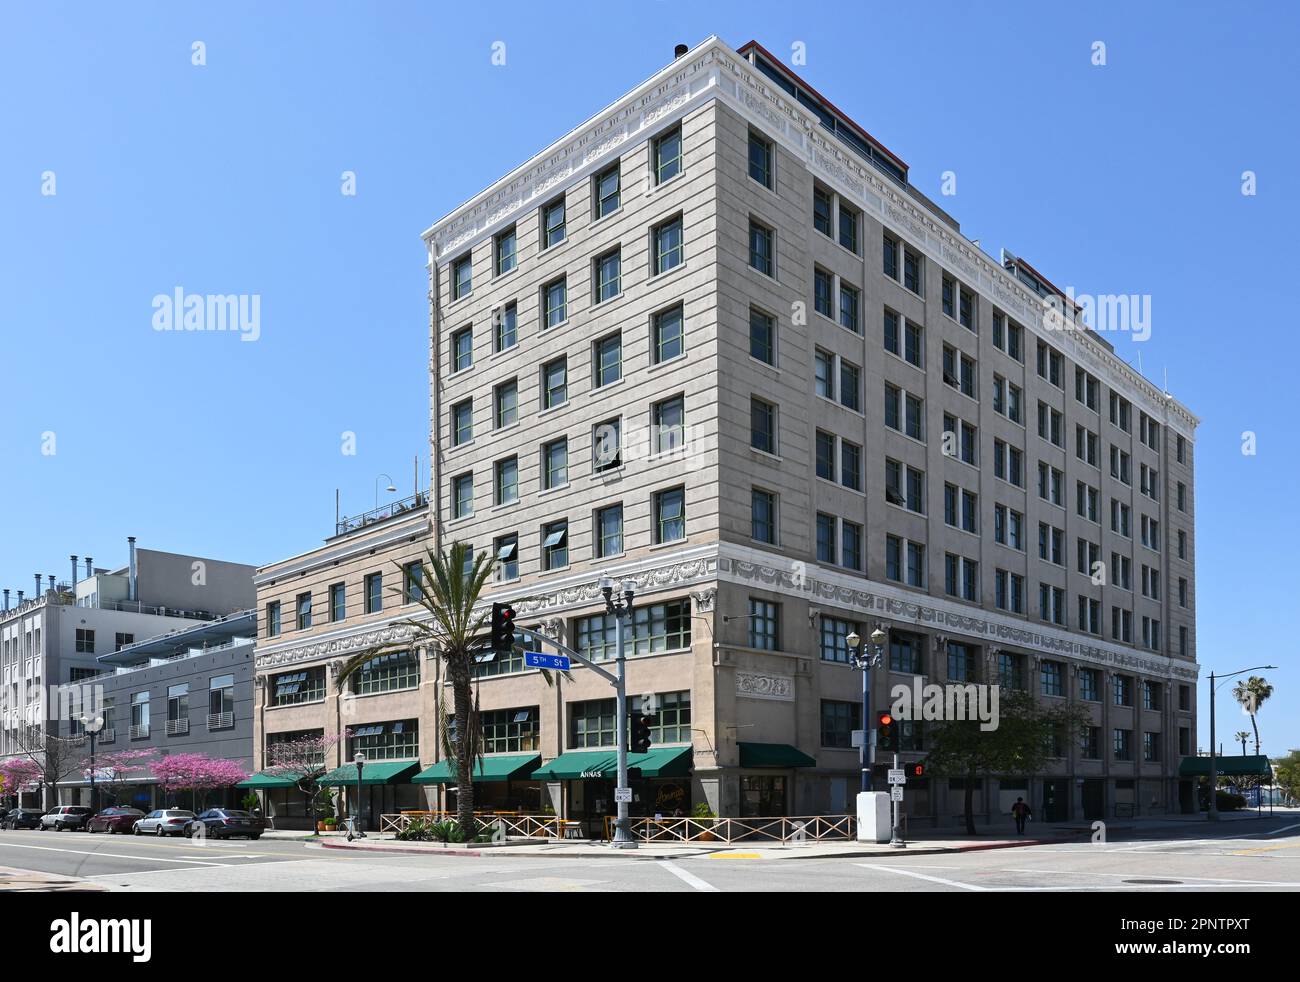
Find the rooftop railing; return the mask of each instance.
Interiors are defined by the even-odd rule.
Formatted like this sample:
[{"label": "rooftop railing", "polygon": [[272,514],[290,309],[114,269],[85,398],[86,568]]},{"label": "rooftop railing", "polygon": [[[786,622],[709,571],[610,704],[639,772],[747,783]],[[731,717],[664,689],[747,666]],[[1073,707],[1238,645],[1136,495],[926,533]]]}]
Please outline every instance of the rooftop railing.
[{"label": "rooftop railing", "polygon": [[354,517],[342,516],[336,523],[336,536],[343,535],[410,513],[428,505],[428,495],[421,492],[414,495],[388,504]]}]

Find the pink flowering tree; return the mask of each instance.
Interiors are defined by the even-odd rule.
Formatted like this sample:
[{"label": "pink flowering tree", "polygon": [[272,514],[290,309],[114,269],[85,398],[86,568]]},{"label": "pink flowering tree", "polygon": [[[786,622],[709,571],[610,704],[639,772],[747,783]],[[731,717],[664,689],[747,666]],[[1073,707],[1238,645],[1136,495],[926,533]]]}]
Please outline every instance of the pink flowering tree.
[{"label": "pink flowering tree", "polygon": [[30,790],[33,786],[40,787],[44,784],[44,770],[37,761],[27,757],[11,757],[0,761],[0,776],[3,780],[5,794],[19,796],[26,790]]},{"label": "pink flowering tree", "polygon": [[194,810],[198,811],[198,793],[229,787],[244,780],[250,775],[234,761],[211,757],[198,753],[180,753],[167,755],[151,763],[149,768],[163,790],[165,796],[185,791],[192,792]]},{"label": "pink flowering tree", "polygon": [[[144,776],[137,772],[145,771],[149,766],[145,763],[155,756],[156,750],[124,750],[107,754],[96,754],[94,762],[95,783],[96,787],[111,796],[113,802],[117,803],[123,788],[128,784],[137,782]],[[83,772],[88,781],[91,775],[91,769],[88,760]]]}]

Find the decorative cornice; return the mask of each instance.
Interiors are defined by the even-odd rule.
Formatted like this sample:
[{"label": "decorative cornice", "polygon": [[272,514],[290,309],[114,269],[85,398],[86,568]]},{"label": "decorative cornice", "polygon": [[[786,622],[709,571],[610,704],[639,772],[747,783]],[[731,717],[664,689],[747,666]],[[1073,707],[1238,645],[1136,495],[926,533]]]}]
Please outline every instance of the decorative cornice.
[{"label": "decorative cornice", "polygon": [[409,516],[390,520],[382,530],[376,529],[374,535],[361,535],[259,568],[254,577],[254,585],[259,587],[276,580],[313,571],[373,550],[379,550],[429,533],[429,514],[426,506],[421,510],[412,512]]},{"label": "decorative cornice", "polygon": [[[396,623],[374,629],[317,641],[309,641],[300,645],[279,647],[272,651],[256,654],[255,667],[259,671],[321,659],[334,655],[348,656],[367,649],[399,643],[410,639],[414,632],[410,624]],[[331,666],[336,678],[338,672]],[[342,662],[338,661],[337,665],[341,669]]]},{"label": "decorative cornice", "polygon": [[1149,655],[1098,642],[1070,632],[1042,628],[992,612],[970,609],[936,598],[915,596],[886,584],[841,575],[815,566],[801,574],[797,585],[791,572],[756,560],[761,555],[754,549],[723,544],[719,561],[719,579],[758,585],[798,595],[803,594],[819,604],[828,602],[867,615],[873,615],[915,627],[926,627],[936,632],[933,638],[940,651],[953,632],[991,644],[1076,659],[1102,666],[1129,668],[1156,676],[1196,680],[1198,666],[1153,653]]},{"label": "decorative cornice", "polygon": [[[656,565],[642,570],[632,569],[621,572],[616,578],[632,583],[638,596],[654,593],[715,579],[718,568],[716,550],[708,554]],[[603,601],[600,585],[600,574],[594,572],[588,580],[569,584],[548,592],[530,594],[510,600],[518,616],[529,618],[548,612],[557,613]]]}]

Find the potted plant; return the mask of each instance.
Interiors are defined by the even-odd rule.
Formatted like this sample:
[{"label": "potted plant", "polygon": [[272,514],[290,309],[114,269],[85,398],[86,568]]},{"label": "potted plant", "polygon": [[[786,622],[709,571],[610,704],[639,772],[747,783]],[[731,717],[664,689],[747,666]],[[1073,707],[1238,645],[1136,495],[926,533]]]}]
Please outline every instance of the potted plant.
[{"label": "potted plant", "polygon": [[328,816],[322,820],[320,831],[329,832],[333,832],[337,831],[338,819],[336,816]]},{"label": "potted plant", "polygon": [[713,841],[716,837],[712,831],[713,821],[717,816],[711,809],[707,802],[701,801],[695,805],[692,811],[692,817],[700,824],[701,830],[696,837],[702,841]]}]

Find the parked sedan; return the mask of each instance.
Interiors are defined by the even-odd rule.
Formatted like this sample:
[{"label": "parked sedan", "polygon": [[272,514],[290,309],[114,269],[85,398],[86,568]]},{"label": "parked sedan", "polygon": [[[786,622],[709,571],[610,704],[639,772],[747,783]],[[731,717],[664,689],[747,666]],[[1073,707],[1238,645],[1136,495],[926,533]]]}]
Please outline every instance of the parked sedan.
[{"label": "parked sedan", "polygon": [[57,831],[82,829],[94,813],[91,808],[83,806],[57,806],[42,816],[40,830],[53,829]]},{"label": "parked sedan", "polygon": [[244,836],[252,840],[258,839],[269,825],[266,821],[245,810],[224,808],[216,808],[207,810],[188,822],[184,828],[184,833],[188,838],[197,834],[197,827],[201,824],[204,828],[203,835],[209,838],[229,838],[235,836]]},{"label": "parked sedan", "polygon": [[40,809],[28,808],[15,808],[0,816],[0,827],[11,830],[20,829],[40,829],[42,813]]},{"label": "parked sedan", "polygon": [[89,833],[101,832],[116,833],[127,833],[131,831],[137,820],[143,817],[145,813],[133,807],[115,806],[104,809],[87,821],[85,830]]},{"label": "parked sedan", "polygon": [[134,823],[133,830],[135,835],[152,834],[161,837],[167,835],[179,835],[183,833],[188,823],[197,817],[193,811],[178,809],[159,809],[149,813]]}]

